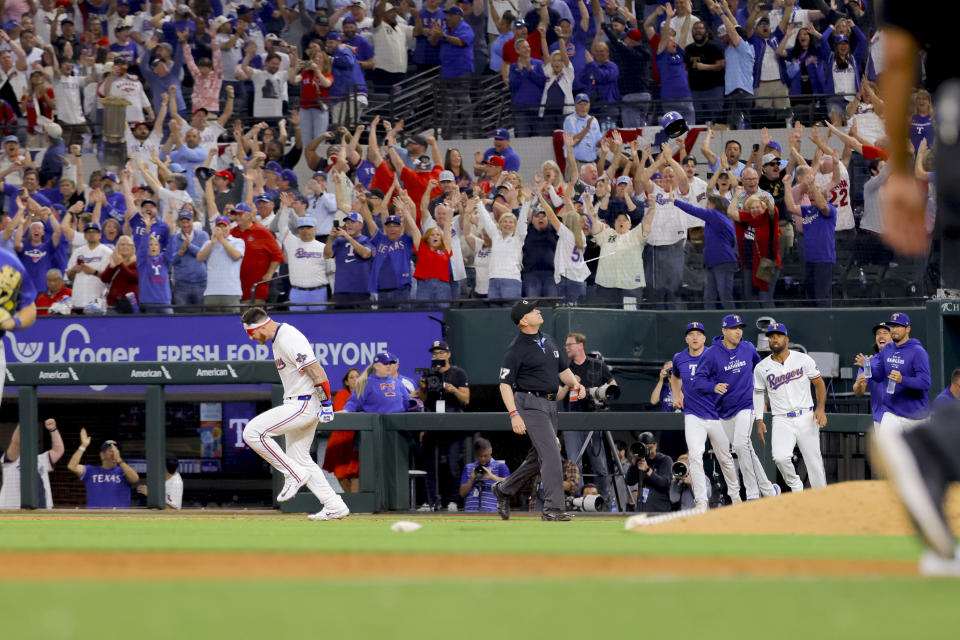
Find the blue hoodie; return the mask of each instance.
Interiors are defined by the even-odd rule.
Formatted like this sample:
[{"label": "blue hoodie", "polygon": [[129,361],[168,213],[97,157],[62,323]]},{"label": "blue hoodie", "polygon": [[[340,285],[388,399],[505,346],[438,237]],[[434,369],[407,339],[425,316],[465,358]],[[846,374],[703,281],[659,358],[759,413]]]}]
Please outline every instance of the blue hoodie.
[{"label": "blue hoodie", "polygon": [[690,215],[701,219],[705,221],[704,264],[709,269],[728,262],[738,263],[737,250],[737,238],[733,221],[724,213],[716,210],[697,207],[677,198],[673,205]]},{"label": "blue hoodie", "polygon": [[[870,359],[871,379],[884,385],[884,412],[890,412],[897,416],[912,419],[923,419],[929,414],[929,391],[932,383],[930,371],[929,356],[918,340],[910,339],[899,345],[893,342],[886,343],[879,354]],[[889,373],[894,370],[900,371],[903,381],[896,384],[893,394],[886,394]]]},{"label": "blue hoodie", "polygon": [[355,393],[351,395],[344,407],[345,412],[360,412],[381,414],[405,412],[410,397],[409,393],[399,377],[379,377],[371,373],[368,377],[362,396],[358,397]]},{"label": "blue hoodie", "polygon": [[753,409],[753,369],[761,359],[754,345],[747,340],[743,340],[733,349],[729,349],[724,346],[722,336],[716,336],[711,346],[705,350],[694,376],[693,385],[702,394],[714,394],[714,389],[717,383],[728,383],[727,392],[718,396],[717,408],[720,419],[728,419],[744,409]]}]

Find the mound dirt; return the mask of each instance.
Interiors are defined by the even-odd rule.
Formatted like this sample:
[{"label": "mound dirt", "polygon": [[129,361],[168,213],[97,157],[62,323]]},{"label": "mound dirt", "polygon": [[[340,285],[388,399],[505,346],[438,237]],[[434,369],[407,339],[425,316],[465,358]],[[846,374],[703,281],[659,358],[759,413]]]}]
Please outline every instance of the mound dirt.
[{"label": "mound dirt", "polygon": [[[885,481],[856,481],[840,483],[816,490],[808,490],[744,503],[634,529],[639,532],[658,533],[773,534],[839,535],[912,535],[913,530],[905,510],[891,486]],[[960,488],[955,486],[948,496],[946,512],[954,530],[960,529]]]}]

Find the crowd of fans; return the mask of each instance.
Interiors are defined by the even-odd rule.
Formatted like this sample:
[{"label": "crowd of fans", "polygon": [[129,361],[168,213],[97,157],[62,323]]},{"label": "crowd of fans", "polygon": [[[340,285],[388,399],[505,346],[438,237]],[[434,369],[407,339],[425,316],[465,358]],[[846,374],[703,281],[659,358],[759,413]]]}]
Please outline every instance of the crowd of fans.
[{"label": "crowd of fans", "polygon": [[[877,192],[884,179],[883,104],[876,92],[882,40],[870,4],[811,1],[667,3],[629,9],[614,0],[467,1],[377,2],[223,4],[217,0],[179,4],[97,0],[27,0],[5,3],[0,13],[0,119],[5,118],[0,166],[4,192],[0,245],[19,254],[40,292],[41,313],[171,313],[174,308],[229,310],[246,300],[287,303],[295,311],[362,306],[396,307],[416,298],[438,305],[468,298],[560,297],[566,304],[651,305],[772,305],[779,294],[830,305],[839,284],[905,263],[881,248]],[[366,90],[387,92],[407,74],[439,65],[443,80],[499,72],[514,92],[515,130],[496,129],[490,149],[472,157],[376,116],[347,128],[364,110]],[[779,142],[766,134],[751,152],[734,139],[713,150],[711,129],[697,149],[627,140],[626,129],[654,121],[662,108],[677,110],[689,123],[711,120],[745,128],[757,112],[804,108],[829,128],[796,126]],[[101,144],[104,104],[125,98],[127,163],[85,172],[84,159]],[[523,172],[510,140],[563,129],[563,153]],[[919,91],[912,131],[919,177],[930,181],[933,116],[929,94]],[[909,263],[904,274],[918,296],[925,266]],[[818,148],[813,158],[799,154],[805,136]]]}]

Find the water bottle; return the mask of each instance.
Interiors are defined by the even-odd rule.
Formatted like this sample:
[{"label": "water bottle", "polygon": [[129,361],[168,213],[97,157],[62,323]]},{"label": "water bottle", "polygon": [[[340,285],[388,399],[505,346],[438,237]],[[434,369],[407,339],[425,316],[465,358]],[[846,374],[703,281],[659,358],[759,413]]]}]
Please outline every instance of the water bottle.
[{"label": "water bottle", "polygon": [[579,396],[578,392],[577,387],[570,388],[569,397],[569,402],[571,403],[579,401]]},{"label": "water bottle", "polygon": [[896,382],[892,379],[888,379],[887,387],[886,388],[886,392],[888,395],[892,395],[895,391],[896,387]]},{"label": "water bottle", "polygon": [[739,117],[737,123],[737,128],[738,130],[742,130],[746,128],[744,112],[740,112]]}]

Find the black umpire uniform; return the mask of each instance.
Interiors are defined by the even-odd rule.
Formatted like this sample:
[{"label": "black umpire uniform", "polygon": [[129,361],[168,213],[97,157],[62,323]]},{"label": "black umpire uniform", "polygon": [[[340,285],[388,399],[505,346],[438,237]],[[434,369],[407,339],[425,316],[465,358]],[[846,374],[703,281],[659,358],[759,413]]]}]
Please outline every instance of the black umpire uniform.
[{"label": "black umpire uniform", "polygon": [[[562,463],[557,435],[558,415],[556,397],[560,382],[558,375],[569,368],[569,359],[553,338],[538,331],[534,334],[520,332],[509,347],[504,357],[500,373],[500,383],[513,387],[516,407],[526,427],[532,446],[522,464],[504,481],[494,485],[494,492],[498,499],[498,511],[505,520],[509,515],[508,500],[540,472],[544,495],[543,520],[569,520],[570,516],[565,513]],[[512,306],[511,318],[516,325],[528,313],[535,309],[537,303],[523,300]]]}]

